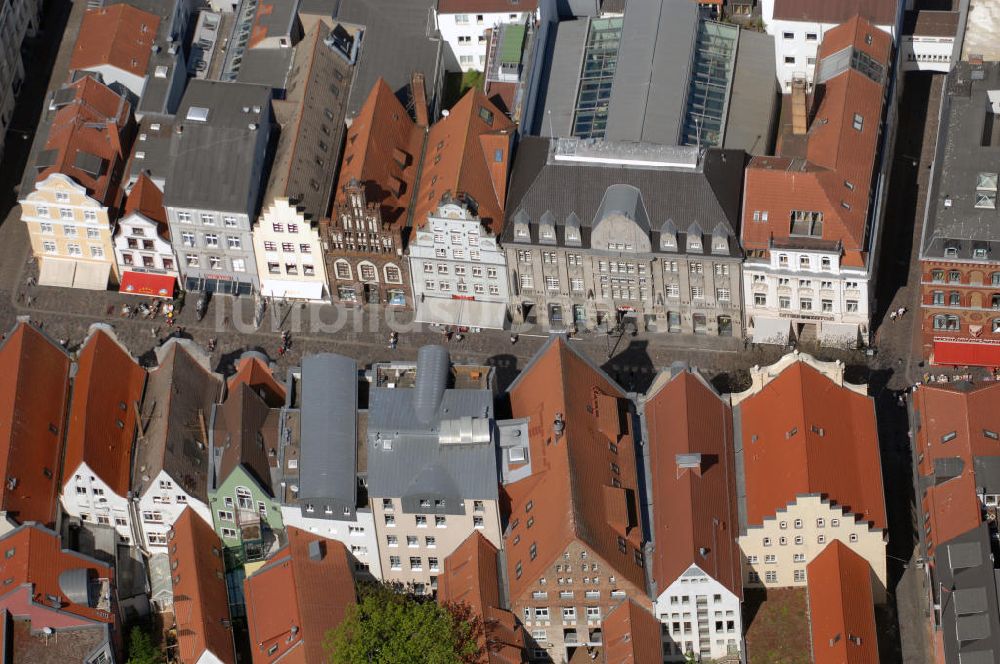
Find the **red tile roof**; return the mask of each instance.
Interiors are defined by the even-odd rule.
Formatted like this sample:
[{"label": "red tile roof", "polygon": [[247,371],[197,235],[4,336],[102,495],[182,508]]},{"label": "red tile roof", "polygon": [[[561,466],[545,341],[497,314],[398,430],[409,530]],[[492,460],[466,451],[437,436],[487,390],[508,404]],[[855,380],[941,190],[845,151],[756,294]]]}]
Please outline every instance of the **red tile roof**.
[{"label": "red tile roof", "polygon": [[[579,541],[600,557],[614,574],[641,589],[645,589],[645,571],[634,559],[635,551],[641,551],[643,537],[638,519],[638,485],[633,432],[624,393],[614,382],[577,352],[561,337],[553,337],[534,358],[508,390],[514,418],[529,418],[529,453],[532,475],[504,487],[510,502],[510,519],[520,521],[518,545],[513,543],[513,530],[505,536],[511,601],[528,594],[537,581],[572,542]],[[561,436],[554,431],[557,415],[565,424]],[[528,554],[532,544],[537,547],[534,558]],[[524,568],[520,576],[515,572],[518,563]]]},{"label": "red tile roof", "polygon": [[491,664],[517,664],[521,662],[525,641],[524,634],[513,614],[501,608],[498,569],[498,550],[477,530],[471,535],[444,560],[444,572],[438,579],[437,601],[442,604],[452,603],[468,605],[474,613],[484,620],[483,646]]},{"label": "red tile roof", "polygon": [[0,407],[0,475],[4,480],[0,487],[0,505],[5,512],[19,522],[34,521],[48,525],[53,525],[57,501],[59,464],[61,457],[68,402],[70,360],[66,353],[30,324],[19,323],[0,348]]},{"label": "red tile roof", "polygon": [[428,133],[418,190],[413,203],[414,208],[413,225],[419,228],[426,222],[428,214],[436,210],[446,192],[455,197],[465,195],[477,202],[479,219],[495,234],[499,234],[503,221],[514,124],[486,98],[485,94],[478,87],[470,90],[451,108],[449,114],[434,124]]},{"label": "red tile roof", "polygon": [[[74,98],[57,110],[51,124],[43,155],[52,150],[51,165],[37,172],[36,182],[40,182],[53,173],[63,173],[84,187],[89,195],[105,206],[117,209],[122,199],[121,177],[128,154],[133,131],[132,111],[129,102],[89,75],[63,88],[74,91]],[[103,163],[97,175],[82,169],[79,159],[98,158]]]},{"label": "red tile roof", "polygon": [[124,208],[124,215],[138,213],[162,227],[160,233],[169,241],[169,231],[167,225],[167,218],[163,202],[163,193],[152,180],[143,172],[129,191]]},{"label": "red tile roof", "polygon": [[111,65],[139,77],[145,77],[161,18],[125,3],[121,3],[89,10],[84,15],[77,40],[73,50],[69,66],[71,70],[88,70],[104,65]]},{"label": "red tile roof", "polygon": [[899,1],[895,0],[774,0],[773,17],[779,19],[834,24],[846,22],[857,14],[877,25],[895,26]]},{"label": "red tile roof", "polygon": [[659,664],[663,661],[662,650],[661,624],[653,614],[629,599],[612,610],[603,621],[602,626],[605,648],[604,652],[606,664]]},{"label": "red tile roof", "polygon": [[807,565],[809,612],[811,627],[813,662],[817,664],[877,664],[879,660],[872,588],[872,571],[867,561],[838,540],[834,540]]},{"label": "red tile roof", "polygon": [[224,575],[223,544],[213,529],[188,506],[173,524],[169,547],[169,552],[174,600],[173,607],[177,629],[178,656],[182,664],[196,664],[206,652],[211,653],[217,660],[227,664],[235,663],[234,641],[231,628],[227,626],[230,619],[228,593]]},{"label": "red tile roof", "polygon": [[276,379],[270,368],[262,357],[248,354],[240,358],[236,365],[236,371],[227,381],[227,391],[231,393],[242,383],[252,388],[265,402],[270,408],[278,408],[284,406],[286,393],[285,386]]},{"label": "red tile roof", "polygon": [[[739,532],[736,498],[736,473],[732,432],[732,411],[705,380],[690,370],[686,370],[665,381],[654,383],[644,407],[652,476],[653,529],[654,549],[651,562],[653,579],[660,594],[692,565],[696,565],[714,578],[738,597],[742,595],[740,556],[737,539]],[[678,456],[701,454],[700,466],[696,468],[680,468]]]},{"label": "red tile roof", "polygon": [[[40,626],[57,624],[66,627],[97,623],[115,623],[116,608],[113,604],[113,570],[110,565],[63,548],[59,536],[54,532],[37,524],[26,524],[12,531],[0,540],[0,549],[4,554],[0,561],[0,579],[4,579],[4,592],[0,597],[0,608],[11,608],[14,615],[27,615]],[[104,578],[109,582],[103,593],[90,591],[94,604],[78,603],[80,597],[69,597],[66,591],[74,592],[74,582],[84,579],[91,582]],[[29,588],[31,604],[26,604],[20,596],[23,586]],[[58,619],[52,616],[52,609],[57,609],[63,616]],[[85,575],[82,579],[72,579],[76,570]]]},{"label": "red tile roof", "polygon": [[[928,486],[921,499],[923,510],[927,516],[928,552],[932,554],[937,545],[978,527],[982,520],[981,504],[977,496],[974,463],[976,457],[1000,457],[1000,440],[994,438],[1000,434],[1000,383],[985,383],[968,389],[949,385],[921,385],[913,394],[913,408],[919,419],[919,427],[914,430],[913,441],[919,461],[918,473]],[[937,479],[936,466],[947,464],[958,467]]]},{"label": "red tile roof", "polygon": [[383,224],[403,226],[407,218],[407,211],[414,193],[418,165],[424,138],[424,130],[416,125],[384,80],[379,78],[348,130],[342,158],[339,178],[334,200],[337,204],[345,202],[344,187],[354,179],[364,186],[366,201],[380,205]]},{"label": "red tile roof", "polygon": [[[881,131],[881,119],[892,44],[891,37],[864,19],[857,17],[825,33],[818,55],[817,76],[822,67],[822,59],[849,47],[868,56],[884,69],[879,83],[850,66],[818,86],[813,96],[815,107],[809,126],[804,156],[780,154],[776,157],[753,157],[746,171],[743,229],[742,233],[744,246],[751,249],[767,249],[771,239],[787,239],[790,235],[792,210],[823,212],[822,240],[842,242],[846,264],[863,265],[862,253],[868,249],[866,242],[870,192]],[[768,211],[768,221],[754,220],[755,211]],[[856,114],[862,117],[861,131],[854,128]]]},{"label": "red tile roof", "polygon": [[[343,543],[312,535],[292,526],[286,530],[289,544],[282,549],[263,567],[244,580],[244,592],[251,649],[255,664],[269,663],[280,657],[282,664],[309,664],[326,661],[323,645],[324,634],[342,621],[348,607],[356,602],[351,560]],[[316,561],[309,556],[311,542],[317,542],[322,558]],[[273,656],[266,653],[272,645],[279,645]]]},{"label": "red tile roof", "polygon": [[803,494],[820,494],[878,529],[886,529],[886,515],[876,423],[872,399],[835,383],[805,362],[797,361],[786,368],[759,392],[743,400],[739,406],[745,474],[747,518],[749,525],[758,525]]},{"label": "red tile roof", "polygon": [[126,497],[130,488],[130,467],[133,443],[135,439],[137,414],[145,384],[146,372],[116,340],[102,329],[91,334],[79,355],[76,375],[74,379],[64,465],[66,478],[78,471],[80,465],[85,463],[91,472],[102,480],[117,496]]}]

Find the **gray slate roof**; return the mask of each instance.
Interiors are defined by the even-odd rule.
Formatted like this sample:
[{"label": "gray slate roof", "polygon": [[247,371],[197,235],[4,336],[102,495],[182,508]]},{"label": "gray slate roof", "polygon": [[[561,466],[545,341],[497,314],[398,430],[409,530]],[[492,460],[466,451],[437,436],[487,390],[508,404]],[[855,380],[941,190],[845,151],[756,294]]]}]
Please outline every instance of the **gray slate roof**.
[{"label": "gray slate roof", "polygon": [[[739,211],[745,154],[741,151],[712,149],[705,152],[701,169],[662,169],[556,162],[549,158],[550,140],[542,138],[526,137],[520,142],[514,163],[502,241],[516,243],[514,234],[516,217],[526,215],[530,221],[531,241],[537,242],[538,221],[549,211],[555,219],[558,244],[562,244],[566,219],[575,213],[581,224],[582,247],[589,247],[591,225],[610,186],[625,183],[639,189],[649,220],[653,250],[659,246],[659,230],[669,219],[680,232],[679,247],[686,230],[696,221],[705,233],[712,233],[720,222],[731,230],[733,240],[730,244],[732,255],[740,254],[735,238],[739,237]],[[705,242],[705,251],[710,252],[710,243]]]},{"label": "gray slate roof", "polygon": [[947,241],[956,241],[958,259],[971,259],[975,246],[988,249],[987,259],[994,261],[1000,260],[1000,209],[976,208],[978,174],[982,172],[1000,173],[1000,115],[991,112],[988,91],[1000,89],[1000,62],[976,66],[961,61],[948,76],[935,157],[936,161],[921,245],[921,258],[944,258]]},{"label": "gray slate roof", "polygon": [[937,580],[940,584],[945,657],[947,661],[977,664],[992,664],[1000,659],[1000,604],[998,600],[998,575],[992,561],[989,530],[989,525],[985,522],[977,528],[938,545],[935,551]]},{"label": "gray slate roof", "polygon": [[331,352],[304,356],[302,363],[299,483],[299,499],[303,501],[328,498],[353,507],[356,501],[357,428],[358,386],[357,364],[351,359]]},{"label": "gray slate roof", "polygon": [[209,424],[213,407],[221,397],[223,385],[222,377],[206,368],[206,358],[197,358],[198,348],[172,338],[157,351],[159,366],[150,372],[141,410],[145,432],[137,444],[133,490],[139,495],[145,495],[162,469],[189,494],[207,503],[208,443],[203,433]]},{"label": "gray slate roof", "polygon": [[[412,73],[418,71],[425,74],[428,104],[433,108],[437,105],[437,91],[435,83],[441,75],[442,42],[434,38],[432,8],[436,6],[436,0],[340,0],[336,20],[363,26],[365,30],[354,83],[348,102],[348,117],[356,115],[379,77],[383,78],[404,104],[408,105],[408,90]],[[324,3],[310,2],[310,6],[319,4],[319,11],[325,10]]]},{"label": "gray slate roof", "polygon": [[731,87],[722,148],[731,149],[742,149],[752,155],[762,155],[771,154],[778,101],[778,92],[774,59],[774,39],[772,35],[741,29],[737,46],[736,65]]},{"label": "gray slate roof", "polygon": [[[447,350],[437,345],[421,348],[418,358],[417,383],[413,388],[373,387],[369,396],[368,443],[368,486],[370,495],[378,497],[409,497],[420,495],[496,500],[498,492],[497,450],[493,433],[493,393],[487,389],[447,389],[449,360]],[[488,442],[468,444],[439,444],[442,422],[464,417],[490,419],[491,436]],[[390,440],[389,448],[383,443]]]},{"label": "gray slate roof", "polygon": [[678,142],[685,113],[686,94],[699,18],[698,4],[689,0],[645,0],[629,3],[625,10],[621,41],[609,105],[606,138],[612,140],[647,142],[670,145]]},{"label": "gray slate roof", "polygon": [[[170,147],[171,168],[164,192],[164,206],[254,213],[255,195],[259,190],[262,164],[257,163],[258,141],[267,139],[272,119],[270,89],[263,86],[196,79],[190,82],[178,110]],[[202,122],[189,119],[189,111],[192,107],[209,109],[207,121]],[[258,114],[253,111],[255,107],[262,109]]]}]

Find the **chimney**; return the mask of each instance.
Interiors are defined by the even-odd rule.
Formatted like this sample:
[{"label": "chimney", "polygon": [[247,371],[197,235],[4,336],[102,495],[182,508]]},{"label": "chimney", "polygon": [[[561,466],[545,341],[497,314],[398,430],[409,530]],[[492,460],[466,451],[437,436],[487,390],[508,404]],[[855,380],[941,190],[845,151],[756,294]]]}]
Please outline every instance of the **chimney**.
[{"label": "chimney", "polygon": [[318,540],[309,541],[308,548],[309,558],[314,561],[318,562],[324,559],[324,550],[323,543]]},{"label": "chimney", "polygon": [[414,72],[411,77],[411,97],[414,107],[414,113],[415,121],[418,126],[426,128],[429,124],[428,111],[425,84],[425,78],[422,72]]},{"label": "chimney", "polygon": [[798,77],[792,79],[791,103],[793,135],[803,135],[807,133],[808,124],[806,102],[806,82],[804,78]]}]

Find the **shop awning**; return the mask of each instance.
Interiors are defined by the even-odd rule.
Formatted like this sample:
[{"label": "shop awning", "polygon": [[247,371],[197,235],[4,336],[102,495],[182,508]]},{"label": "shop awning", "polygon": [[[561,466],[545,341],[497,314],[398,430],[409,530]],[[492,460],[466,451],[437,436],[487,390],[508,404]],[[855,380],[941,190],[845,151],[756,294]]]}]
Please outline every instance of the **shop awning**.
[{"label": "shop awning", "polygon": [[823,322],[820,327],[818,335],[821,344],[825,346],[848,348],[856,348],[858,344],[859,332],[859,326],[855,324]]},{"label": "shop awning", "polygon": [[264,279],[261,283],[261,295],[267,297],[315,301],[323,300],[324,288],[324,283],[320,281],[290,281]]},{"label": "shop awning", "polygon": [[134,272],[128,271],[123,274],[120,288],[120,292],[124,293],[167,298],[173,297],[176,285],[176,277],[168,275]]},{"label": "shop awning", "polygon": [[791,327],[790,321],[786,319],[779,319],[756,316],[753,319],[753,326],[752,339],[754,343],[784,345],[788,343]]},{"label": "shop awning", "polygon": [[424,300],[418,304],[416,315],[416,322],[458,326],[471,328],[504,329],[507,315],[507,305],[503,302],[490,302],[462,299],[431,298],[426,296]]},{"label": "shop awning", "polygon": [[932,363],[939,365],[995,367],[1000,367],[1000,344],[987,343],[973,340],[935,340]]},{"label": "shop awning", "polygon": [[77,265],[73,286],[76,288],[94,290],[107,290],[108,286],[108,281],[111,267],[111,263],[102,263],[84,262],[80,261]]},{"label": "shop awning", "polygon": [[76,261],[72,260],[62,260],[43,257],[40,262],[39,285],[47,286],[68,287],[72,287],[73,285],[76,268]]}]

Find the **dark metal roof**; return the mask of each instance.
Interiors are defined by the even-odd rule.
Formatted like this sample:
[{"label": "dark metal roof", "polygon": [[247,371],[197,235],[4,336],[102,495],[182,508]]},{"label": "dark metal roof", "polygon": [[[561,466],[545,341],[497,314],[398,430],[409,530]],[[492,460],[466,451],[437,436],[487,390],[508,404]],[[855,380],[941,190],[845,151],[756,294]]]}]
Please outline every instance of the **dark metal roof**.
[{"label": "dark metal roof", "polygon": [[356,473],[357,454],[356,449],[358,393],[357,366],[354,360],[337,354],[325,353],[305,356],[302,360],[299,500],[330,498],[351,505],[355,505],[357,488]]},{"label": "dark metal roof", "polygon": [[989,526],[985,521],[977,528],[939,545],[935,552],[935,570],[939,584],[934,593],[939,596],[945,656],[948,662],[971,662],[975,664],[995,662],[1000,655],[1000,606],[998,602],[997,571],[994,567],[991,552]]},{"label": "dark metal roof", "polygon": [[[701,165],[695,168],[658,168],[558,161],[550,159],[550,140],[526,136],[520,143],[515,158],[507,207],[507,216],[502,241],[515,242],[515,227],[518,221],[529,220],[532,243],[537,241],[537,228],[542,216],[549,212],[555,218],[557,244],[565,244],[564,231],[567,218],[575,214],[581,225],[581,246],[589,247],[593,221],[598,217],[610,188],[618,206],[625,204],[618,192],[637,191],[641,196],[644,211],[644,228],[650,232],[653,248],[658,247],[660,231],[666,221],[671,220],[676,228],[688,230],[695,221],[705,233],[710,233],[721,224],[729,230],[733,238],[739,237],[739,210],[745,155],[742,151],[713,149],[705,152]],[[740,255],[735,241],[730,243],[731,255]],[[705,243],[705,250],[711,252],[710,243]]]}]

